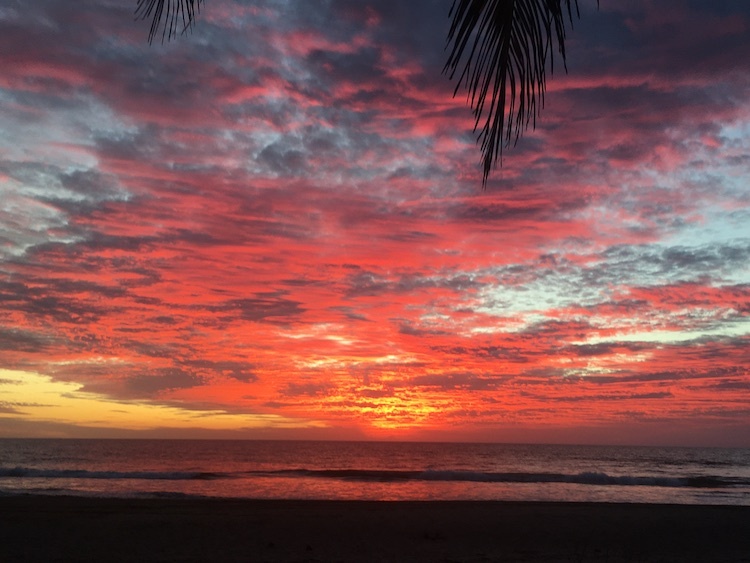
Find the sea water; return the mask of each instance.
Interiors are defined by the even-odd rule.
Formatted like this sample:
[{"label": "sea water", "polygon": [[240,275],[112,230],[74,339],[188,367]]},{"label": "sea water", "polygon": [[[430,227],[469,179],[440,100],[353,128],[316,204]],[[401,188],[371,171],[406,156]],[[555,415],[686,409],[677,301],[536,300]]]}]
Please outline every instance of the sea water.
[{"label": "sea water", "polygon": [[221,497],[267,499],[410,500],[485,500],[716,504],[750,505],[750,449],[443,443],[266,441],[1,439],[0,444],[0,494],[46,494],[121,497]]}]

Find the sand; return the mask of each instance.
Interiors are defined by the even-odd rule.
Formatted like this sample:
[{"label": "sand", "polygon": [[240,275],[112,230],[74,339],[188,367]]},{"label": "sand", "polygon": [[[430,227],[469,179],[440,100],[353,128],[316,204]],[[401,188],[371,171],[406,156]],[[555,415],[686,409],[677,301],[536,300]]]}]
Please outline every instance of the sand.
[{"label": "sand", "polygon": [[750,507],[557,503],[476,502],[366,502],[229,500],[197,499],[140,500],[39,496],[0,496],[0,562],[39,561],[133,562],[374,561],[486,562],[491,561],[750,561]]}]

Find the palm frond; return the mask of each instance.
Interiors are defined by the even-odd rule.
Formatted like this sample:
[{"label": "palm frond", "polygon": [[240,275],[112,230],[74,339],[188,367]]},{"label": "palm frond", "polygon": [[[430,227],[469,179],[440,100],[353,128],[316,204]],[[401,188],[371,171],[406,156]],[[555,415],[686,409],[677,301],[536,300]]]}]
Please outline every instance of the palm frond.
[{"label": "palm frond", "polygon": [[478,130],[483,119],[478,139],[481,146],[483,166],[483,187],[485,187],[491,170],[502,156],[502,150],[517,142],[522,132],[531,125],[536,126],[536,118],[544,104],[547,60],[552,74],[553,62],[552,42],[556,40],[558,50],[567,71],[565,49],[566,15],[571,24],[573,7],[578,15],[578,0],[454,0],[450,13],[452,20],[446,44],[453,45],[444,70],[452,80],[462,66],[454,92],[454,96],[464,87],[475,118],[474,131]]},{"label": "palm frond", "polygon": [[151,43],[161,27],[162,42],[177,36],[178,30],[182,33],[191,28],[200,7],[204,0],[138,0],[135,17],[142,20],[151,18],[151,23],[149,35],[149,43]]}]

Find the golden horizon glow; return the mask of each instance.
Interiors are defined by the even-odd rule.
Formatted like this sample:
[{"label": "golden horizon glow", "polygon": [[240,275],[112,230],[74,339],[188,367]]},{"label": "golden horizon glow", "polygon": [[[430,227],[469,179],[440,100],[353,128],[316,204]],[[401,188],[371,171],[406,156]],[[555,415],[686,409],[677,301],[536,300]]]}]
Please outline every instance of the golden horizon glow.
[{"label": "golden horizon glow", "polygon": [[20,416],[26,419],[46,423],[109,429],[151,430],[169,428],[200,428],[208,430],[249,430],[263,428],[325,428],[322,422],[299,420],[271,414],[234,414],[218,409],[186,409],[174,404],[161,404],[150,401],[114,400],[97,393],[82,391],[82,385],[72,382],[55,381],[51,377],[37,373],[0,369],[0,405],[11,411],[10,413],[0,411],[0,419]]}]

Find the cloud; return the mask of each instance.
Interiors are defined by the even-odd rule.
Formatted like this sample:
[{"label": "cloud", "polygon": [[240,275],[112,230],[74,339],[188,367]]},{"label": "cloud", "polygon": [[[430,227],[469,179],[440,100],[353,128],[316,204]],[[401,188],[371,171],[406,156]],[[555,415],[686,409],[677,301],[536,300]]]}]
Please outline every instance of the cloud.
[{"label": "cloud", "polygon": [[260,429],[265,414],[378,433],[395,428],[517,428],[553,424],[603,427],[647,419],[679,428],[729,412],[743,420],[735,404],[747,381],[750,241],[744,231],[750,212],[747,186],[750,68],[745,55],[750,14],[743,3],[645,2],[584,7],[569,40],[568,73],[554,74],[536,129],[523,136],[483,192],[471,111],[442,72],[449,7],[425,0],[409,2],[337,0],[316,5],[220,0],[206,7],[192,35],[163,45],[147,45],[147,29],[118,2],[81,2],[72,7],[43,0],[0,12],[0,130],[0,367],[35,371],[113,402],[148,404],[176,416],[173,405],[192,405],[192,411],[254,416]]},{"label": "cloud", "polygon": [[303,313],[304,311],[299,302],[283,298],[284,292],[259,292],[255,298],[246,298],[229,300],[217,308],[211,308],[216,312],[227,311],[232,312],[236,311],[242,319],[257,322],[275,322],[290,317],[294,318]]},{"label": "cloud", "polygon": [[163,368],[152,374],[145,374],[128,377],[125,382],[126,390],[138,396],[150,396],[161,391],[193,387],[202,383],[202,380],[194,374],[177,369],[169,368]]},{"label": "cloud", "polygon": [[293,382],[289,382],[280,392],[282,396],[288,397],[311,396],[316,396],[324,394],[332,389],[332,385],[328,383],[309,383],[303,382],[299,383]]},{"label": "cloud", "polygon": [[490,376],[486,376],[468,373],[446,373],[444,374],[437,374],[417,376],[401,383],[402,387],[414,388],[425,387],[438,388],[442,390],[453,390],[484,391],[499,388],[509,379],[504,377]]}]

